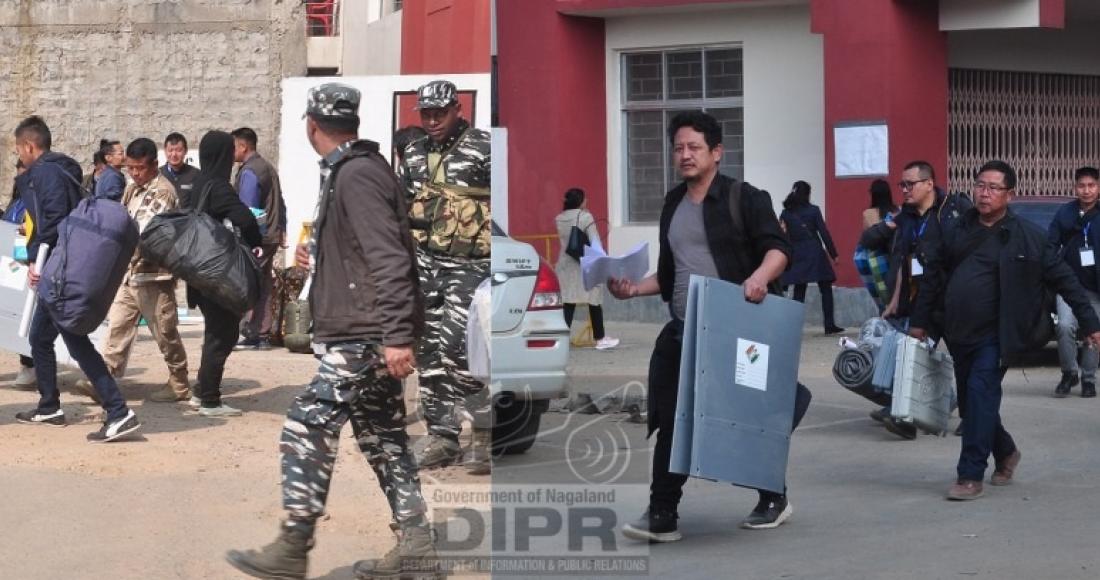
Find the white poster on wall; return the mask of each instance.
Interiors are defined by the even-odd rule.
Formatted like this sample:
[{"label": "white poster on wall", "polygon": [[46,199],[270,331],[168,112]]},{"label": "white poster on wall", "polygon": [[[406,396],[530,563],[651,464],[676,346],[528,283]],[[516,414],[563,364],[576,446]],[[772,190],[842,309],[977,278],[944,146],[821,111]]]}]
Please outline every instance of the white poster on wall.
[{"label": "white poster on wall", "polygon": [[874,122],[872,123],[857,123],[838,125],[834,128],[835,177],[855,177],[882,176],[888,174],[888,128],[885,122]]}]

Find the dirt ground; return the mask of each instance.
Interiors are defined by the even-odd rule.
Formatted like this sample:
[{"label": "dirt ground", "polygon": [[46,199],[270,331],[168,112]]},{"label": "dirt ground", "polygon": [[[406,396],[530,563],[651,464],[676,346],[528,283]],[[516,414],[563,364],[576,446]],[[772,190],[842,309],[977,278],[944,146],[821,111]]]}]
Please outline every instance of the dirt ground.
[{"label": "dirt ground", "polygon": [[[235,352],[228,360],[223,387],[226,403],[246,411],[242,418],[205,419],[183,404],[147,403],[146,396],[163,385],[168,375],[157,347],[145,329],[140,331],[126,376],[120,383],[125,396],[144,425],[137,438],[99,445],[87,443],[84,435],[99,428],[102,410],[89,400],[69,393],[71,385],[81,376],[77,370],[61,370],[62,405],[70,424],[64,428],[17,424],[14,413],[35,407],[38,394],[11,388],[19,364],[15,354],[0,353],[0,520],[0,577],[11,579],[224,579],[245,578],[223,561],[226,549],[257,548],[273,539],[283,514],[280,501],[278,439],[286,407],[317,370],[315,358],[278,349],[267,352]],[[311,554],[309,578],[351,579],[351,566],[356,560],[380,556],[392,546],[388,507],[368,466],[345,428],[325,518],[319,524],[316,547]],[[459,484],[489,486],[489,479],[468,476],[460,467],[421,473],[427,498],[437,487]],[[183,330],[193,382],[198,368],[202,326],[184,326]],[[423,435],[422,425],[413,424],[410,433]]]}]

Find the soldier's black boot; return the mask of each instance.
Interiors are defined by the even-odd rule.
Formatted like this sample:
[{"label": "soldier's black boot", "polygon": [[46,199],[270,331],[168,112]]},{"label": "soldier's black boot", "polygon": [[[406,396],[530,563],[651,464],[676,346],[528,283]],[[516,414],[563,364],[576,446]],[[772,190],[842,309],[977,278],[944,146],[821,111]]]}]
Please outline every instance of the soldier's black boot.
[{"label": "soldier's black boot", "polygon": [[447,466],[460,461],[463,455],[462,450],[457,440],[437,435],[431,435],[428,443],[421,453],[415,457],[419,468],[428,469]]},{"label": "soldier's black boot", "polygon": [[1055,389],[1052,397],[1059,398],[1064,398],[1068,396],[1072,387],[1078,384],[1078,378],[1077,373],[1071,373],[1063,372],[1062,377]]},{"label": "soldier's black boot", "polygon": [[356,563],[352,569],[357,580],[384,580],[402,578],[424,579],[441,577],[431,532],[427,525],[405,525],[398,534],[398,544],[380,559],[363,560]]},{"label": "soldier's black boot", "polygon": [[1082,380],[1081,385],[1081,397],[1088,398],[1092,398],[1097,396],[1096,385],[1094,381],[1088,381]]},{"label": "soldier's black boot", "polygon": [[492,429],[475,429],[473,433],[473,439],[465,465],[468,474],[473,475],[490,475],[492,470],[492,459],[491,455],[492,439]]},{"label": "soldier's black boot", "polygon": [[289,527],[285,524],[280,527],[280,534],[275,541],[259,550],[250,550],[244,551],[230,550],[226,556],[228,562],[237,569],[244,573],[257,578],[273,580],[298,580],[306,578],[308,555],[314,544],[311,527]]}]

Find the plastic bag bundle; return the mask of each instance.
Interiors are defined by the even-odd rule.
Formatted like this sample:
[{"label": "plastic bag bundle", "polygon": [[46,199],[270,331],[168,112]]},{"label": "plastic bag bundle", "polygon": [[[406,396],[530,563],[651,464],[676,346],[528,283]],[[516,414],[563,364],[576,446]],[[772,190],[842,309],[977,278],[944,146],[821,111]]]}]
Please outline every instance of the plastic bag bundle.
[{"label": "plastic bag bundle", "polygon": [[868,319],[862,326],[859,335],[859,344],[869,348],[877,349],[882,346],[884,337],[895,329],[884,319],[878,317]]},{"label": "plastic bag bundle", "polygon": [[872,385],[876,392],[888,394],[892,392],[895,373],[899,333],[891,328],[881,339],[881,346],[872,354],[874,359]]}]

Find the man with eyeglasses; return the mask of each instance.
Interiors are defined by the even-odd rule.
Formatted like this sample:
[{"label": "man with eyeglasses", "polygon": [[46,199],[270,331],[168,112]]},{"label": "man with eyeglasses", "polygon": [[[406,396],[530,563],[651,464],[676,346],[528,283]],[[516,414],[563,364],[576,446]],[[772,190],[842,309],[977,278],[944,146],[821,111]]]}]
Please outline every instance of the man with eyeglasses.
[{"label": "man with eyeglasses", "polygon": [[[860,242],[867,249],[890,254],[887,284],[891,299],[881,315],[902,329],[908,329],[910,316],[920,290],[924,272],[924,267],[918,250],[931,222],[935,222],[943,230],[953,227],[963,213],[972,207],[971,201],[961,194],[948,194],[936,186],[934,169],[928,162],[916,160],[907,164],[903,170],[902,179],[898,185],[904,196],[902,210],[893,220],[881,222],[869,228],[862,234]],[[910,441],[916,438],[918,429],[911,423],[894,421],[891,417],[889,407],[871,411],[871,418],[880,422],[892,433]],[[942,313],[935,313],[933,326],[929,330],[934,337],[942,336]]]},{"label": "man with eyeglasses", "polygon": [[922,290],[911,318],[910,335],[925,340],[938,304],[945,305],[944,338],[952,356],[963,421],[962,446],[957,466],[957,479],[947,493],[947,500],[972,500],[982,496],[984,475],[991,453],[996,467],[989,482],[997,487],[1010,484],[1022,455],[999,417],[1003,377],[1008,365],[1018,362],[1021,355],[1044,345],[1049,335],[1040,329],[1050,327],[1054,292],[1061,294],[1093,344],[1100,344],[1100,322],[1073,270],[1061,259],[1040,228],[1015,216],[1008,205],[1018,183],[1014,169],[1003,161],[990,161],[981,167],[973,188],[975,207],[964,214],[954,229],[943,231],[933,221],[921,247],[924,267]]},{"label": "man with eyeglasses", "polygon": [[[1075,191],[1077,199],[1060,207],[1048,230],[1048,239],[1060,251],[1063,258],[1074,272],[1085,290],[1093,309],[1100,313],[1100,276],[1095,265],[1094,249],[1100,236],[1100,208],[1096,207],[1100,188],[1100,171],[1093,167],[1081,167],[1075,171]],[[1063,398],[1069,395],[1072,388],[1080,381],[1082,398],[1096,397],[1096,372],[1100,358],[1095,348],[1079,348],[1078,341],[1079,323],[1066,303],[1060,296],[1057,300],[1058,323],[1057,328],[1058,349],[1062,373],[1062,377],[1053,394],[1054,398]]]}]

